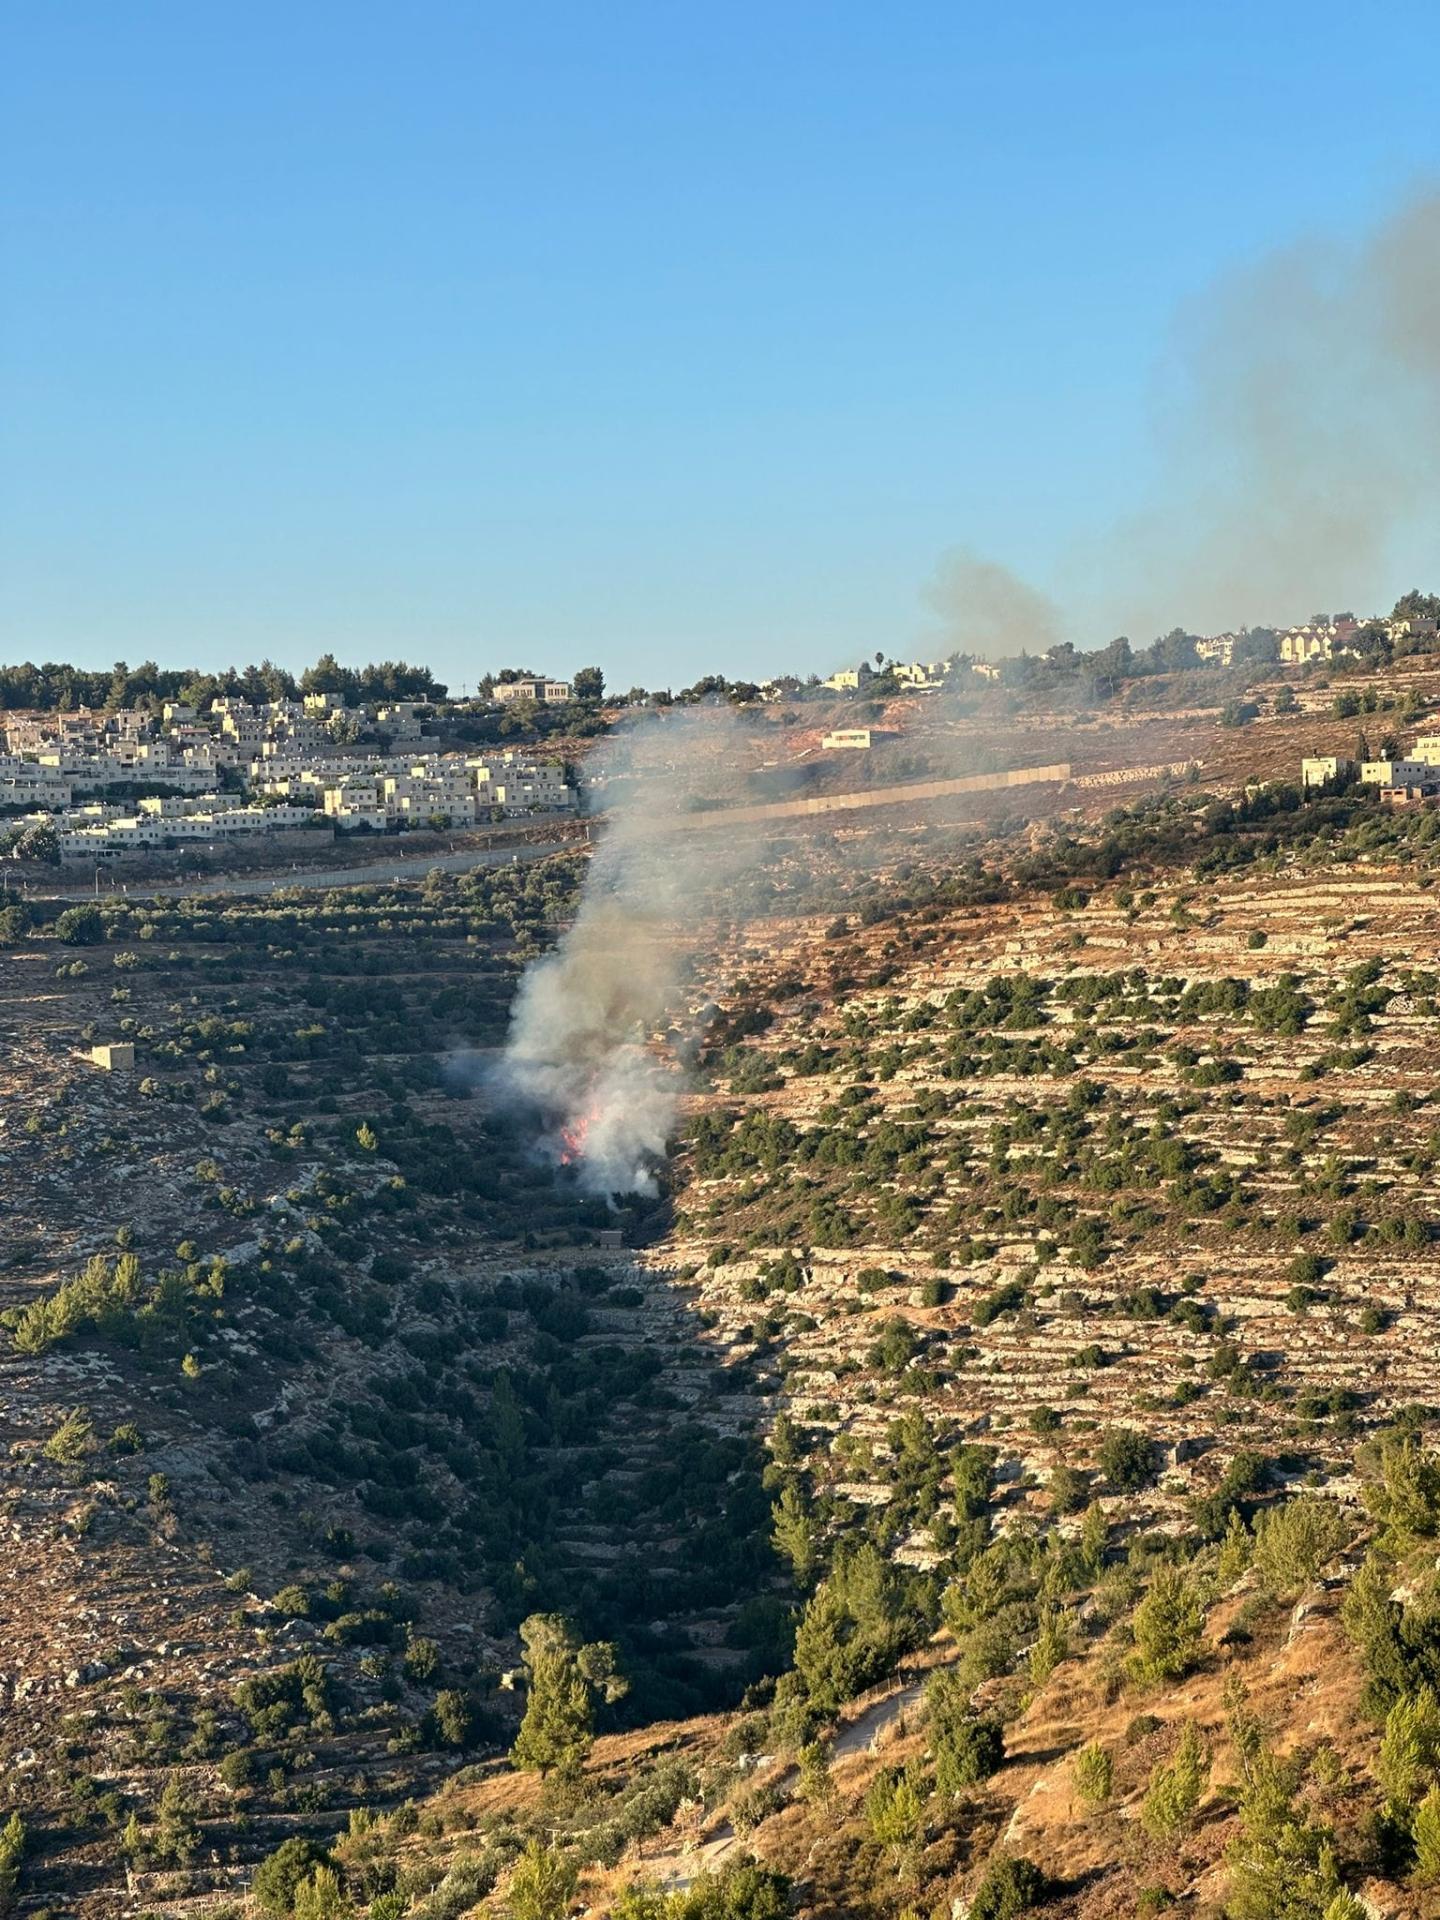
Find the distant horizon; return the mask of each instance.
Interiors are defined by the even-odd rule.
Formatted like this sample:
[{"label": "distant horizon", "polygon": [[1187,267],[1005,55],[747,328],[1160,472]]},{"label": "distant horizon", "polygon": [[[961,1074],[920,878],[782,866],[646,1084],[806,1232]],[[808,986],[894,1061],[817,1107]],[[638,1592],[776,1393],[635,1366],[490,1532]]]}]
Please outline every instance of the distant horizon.
[{"label": "distant horizon", "polygon": [[[604,677],[606,699],[621,699],[634,686],[657,692],[687,687],[720,669],[703,665],[691,679],[624,680],[612,674],[603,659],[595,658],[557,667],[553,660],[504,662],[482,668],[467,680],[451,682],[420,653],[347,658],[327,648],[314,656],[289,660],[268,656],[247,660],[229,659],[207,666],[192,660],[169,660],[147,656],[144,660],[102,659],[93,664],[77,659],[11,658],[0,650],[0,674],[25,667],[70,669],[99,676],[123,667],[132,674],[152,665],[160,674],[219,678],[272,668],[299,684],[306,674],[332,656],[339,668],[359,674],[392,665],[427,671],[450,699],[472,696],[484,680],[531,675],[570,682],[585,669],[598,668]],[[1322,615],[1332,620],[1352,615],[1360,621],[1388,618],[1391,608],[1338,606],[1333,610],[1311,609],[1304,617],[1277,623],[1254,621],[1229,631],[1277,634],[1311,624]],[[1119,635],[1093,645],[1071,643],[1079,656],[1101,652],[1115,639],[1127,639],[1139,650],[1166,636]],[[953,646],[944,653],[897,653],[882,649],[890,663],[901,665],[923,659],[930,663],[972,650]],[[760,684],[776,679],[825,680],[817,670],[778,663]],[[972,655],[998,663],[1030,652],[1041,656],[1046,649],[1017,648],[1010,652]],[[832,672],[874,662],[874,649],[867,655],[854,655],[830,668]],[[1430,591],[1424,584],[1405,589],[1405,594]],[[744,681],[752,676],[729,674],[727,680]],[[1194,631],[1189,637],[1200,639],[1211,637]],[[1165,633],[1190,631],[1174,626]]]},{"label": "distant horizon", "polygon": [[[828,672],[873,653],[936,658],[992,617],[1017,644],[1149,642],[1154,608],[1193,632],[1305,617],[1278,604],[1314,569],[1314,598],[1379,608],[1440,572],[1433,325],[1440,138],[1430,116],[1393,112],[1440,50],[1440,19],[1391,0],[1359,17],[1333,0],[1162,17],[1115,0],[1077,12],[1052,1],[1003,19],[921,0],[889,16],[845,4],[688,15],[638,0],[602,16],[569,0],[518,10],[427,0],[404,12],[258,2],[237,16],[152,0],[138,14],[82,1],[0,13],[0,229],[8,291],[0,326],[0,658],[103,668],[114,662],[423,658],[448,685],[472,684],[492,661],[602,664],[616,686]],[[1327,113],[1324,141],[1292,138],[1344,78],[1345,111]]]}]

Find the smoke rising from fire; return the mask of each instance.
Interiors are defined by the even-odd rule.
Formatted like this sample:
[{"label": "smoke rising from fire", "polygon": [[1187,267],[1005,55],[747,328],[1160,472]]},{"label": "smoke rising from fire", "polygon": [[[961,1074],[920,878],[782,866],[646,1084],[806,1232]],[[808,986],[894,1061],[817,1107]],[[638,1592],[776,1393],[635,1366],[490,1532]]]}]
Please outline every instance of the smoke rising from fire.
[{"label": "smoke rising from fire", "polygon": [[[1053,579],[1068,636],[1082,647],[1102,644],[1121,631],[1142,642],[1177,625],[1198,633],[1305,620],[1316,609],[1378,610],[1408,586],[1429,583],[1440,554],[1440,191],[1413,198],[1358,240],[1311,239],[1272,253],[1214,283],[1179,312],[1155,381],[1153,460],[1137,480],[1144,500],[1103,536],[1056,560]],[[1044,650],[1060,637],[1054,606],[1026,583],[964,553],[945,563],[924,598],[942,615],[953,646],[994,654]]]},{"label": "smoke rising from fire", "polygon": [[680,1082],[679,1064],[653,1044],[678,1007],[687,961],[719,885],[751,857],[758,843],[740,833],[697,835],[703,846],[674,834],[676,820],[716,796],[726,777],[725,750],[733,729],[727,713],[673,714],[627,728],[589,763],[609,823],[587,872],[575,921],[552,952],[533,964],[521,981],[497,1078],[504,1091],[537,1111],[549,1149],[559,1161],[572,1165],[583,1188],[598,1195],[656,1191],[655,1173],[672,1126]]},{"label": "smoke rising from fire", "polygon": [[1307,619],[1313,608],[1376,607],[1413,581],[1386,577],[1408,535],[1440,560],[1436,510],[1440,503],[1440,193],[1409,203],[1356,244],[1320,239],[1288,248],[1224,280],[1180,315],[1176,353],[1162,380],[1157,496],[1100,556],[1121,588],[1111,604],[1117,626],[1143,636],[1179,621],[1196,631]]},{"label": "smoke rising from fire", "polygon": [[1061,620],[1057,607],[1043,594],[1004,567],[965,548],[955,548],[944,554],[924,594],[925,601],[944,622],[946,649],[985,658],[1002,658],[1026,651],[1043,651],[1061,639]]}]

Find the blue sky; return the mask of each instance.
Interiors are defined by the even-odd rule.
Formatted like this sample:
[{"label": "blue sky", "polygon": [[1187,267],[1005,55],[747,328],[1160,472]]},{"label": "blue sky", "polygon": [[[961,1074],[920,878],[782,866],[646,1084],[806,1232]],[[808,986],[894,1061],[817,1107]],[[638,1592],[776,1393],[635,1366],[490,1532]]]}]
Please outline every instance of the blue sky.
[{"label": "blue sky", "polygon": [[[1440,134],[1418,83],[1440,53],[1433,6],[1031,4],[531,4],[96,0],[0,0],[0,657],[180,660],[425,657],[455,686],[508,662],[560,672],[596,660],[621,684],[828,667],[863,650],[911,651],[932,637],[922,590],[947,547],[972,547],[1064,596],[1067,561],[1144,503],[1155,387],[1178,310],[1234,267],[1309,232],[1354,235],[1440,172]],[[1354,598],[1415,582],[1357,581]]]}]

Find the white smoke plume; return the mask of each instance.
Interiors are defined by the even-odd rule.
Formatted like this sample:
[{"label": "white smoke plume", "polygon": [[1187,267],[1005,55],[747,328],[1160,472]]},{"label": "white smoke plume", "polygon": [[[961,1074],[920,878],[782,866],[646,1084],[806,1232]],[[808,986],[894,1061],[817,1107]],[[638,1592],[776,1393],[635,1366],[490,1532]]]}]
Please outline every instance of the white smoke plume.
[{"label": "white smoke plume", "polygon": [[754,835],[711,832],[691,838],[674,834],[682,815],[721,796],[733,777],[734,722],[728,712],[709,710],[653,717],[624,730],[591,761],[591,777],[607,813],[606,831],[588,869],[575,921],[553,950],[531,966],[520,984],[497,1080],[503,1091],[538,1110],[549,1152],[575,1169],[581,1187],[600,1196],[657,1192],[655,1175],[671,1130],[682,1076],[679,1061],[657,1039],[679,1002],[686,965],[720,886],[759,850]]}]

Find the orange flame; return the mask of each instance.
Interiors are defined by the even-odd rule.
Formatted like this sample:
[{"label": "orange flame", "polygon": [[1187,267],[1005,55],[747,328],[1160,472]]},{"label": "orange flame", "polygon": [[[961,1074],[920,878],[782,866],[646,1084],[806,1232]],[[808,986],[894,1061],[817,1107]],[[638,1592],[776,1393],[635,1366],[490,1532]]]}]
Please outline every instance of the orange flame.
[{"label": "orange flame", "polygon": [[589,1134],[599,1115],[599,1106],[592,1106],[560,1129],[558,1159],[561,1166],[570,1166],[583,1159]]}]

